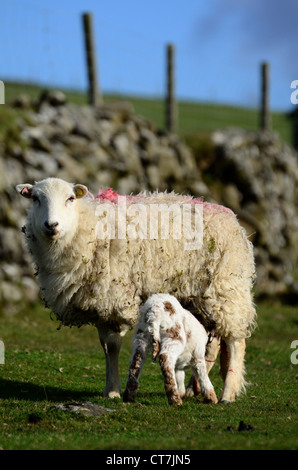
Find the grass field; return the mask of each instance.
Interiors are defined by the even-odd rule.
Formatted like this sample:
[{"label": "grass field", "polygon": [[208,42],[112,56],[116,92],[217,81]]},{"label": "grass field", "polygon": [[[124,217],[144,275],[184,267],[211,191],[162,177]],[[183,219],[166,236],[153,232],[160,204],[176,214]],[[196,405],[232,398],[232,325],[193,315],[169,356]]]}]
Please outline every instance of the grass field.
[{"label": "grass field", "polygon": [[[105,362],[95,328],[88,327],[57,330],[57,323],[50,320],[48,311],[37,305],[29,309],[20,308],[15,315],[6,317],[3,312],[0,318],[0,336],[5,346],[5,364],[0,366],[0,448],[5,449],[83,449],[136,450],[146,449],[155,450],[230,449],[297,449],[297,391],[298,365],[291,364],[291,341],[298,339],[297,308],[266,304],[258,308],[259,326],[247,345],[247,378],[251,383],[245,394],[232,404],[206,405],[201,398],[186,399],[181,408],[169,407],[164,392],[162,376],[158,365],[147,361],[141,379],[136,404],[123,404],[121,399],[110,400],[102,397],[105,373]],[[72,402],[88,401],[114,409],[116,411],[97,418],[54,409],[52,405]],[[123,388],[126,380],[131,349],[131,333],[125,337],[120,359],[120,366]],[[219,376],[219,367],[215,364],[210,376],[219,397],[223,383]],[[252,430],[238,431],[240,421],[252,426]],[[39,417],[32,423],[31,415]]]},{"label": "grass field", "polygon": [[[182,136],[194,133],[203,133],[226,127],[241,127],[245,129],[252,130],[258,129],[259,123],[259,113],[256,109],[210,103],[183,101],[178,102],[178,111],[179,119],[177,132]],[[158,99],[132,96],[110,95],[104,95],[104,102],[124,100],[132,103],[137,114],[141,115],[150,121],[156,124],[158,128],[163,129],[165,121],[164,112],[164,100]],[[272,127],[274,131],[278,132],[283,140],[292,145],[293,138],[293,134],[292,124],[286,112],[272,112]],[[39,86],[27,84],[9,83],[5,83],[5,102],[9,104],[21,93],[25,93],[35,99],[39,96],[41,89]],[[87,95],[76,91],[64,91],[69,101],[76,104],[82,105],[87,103]],[[15,118],[15,111],[8,116],[7,111],[2,120],[9,121]],[[0,134],[1,132],[1,115],[5,112],[4,107],[0,108]]]}]

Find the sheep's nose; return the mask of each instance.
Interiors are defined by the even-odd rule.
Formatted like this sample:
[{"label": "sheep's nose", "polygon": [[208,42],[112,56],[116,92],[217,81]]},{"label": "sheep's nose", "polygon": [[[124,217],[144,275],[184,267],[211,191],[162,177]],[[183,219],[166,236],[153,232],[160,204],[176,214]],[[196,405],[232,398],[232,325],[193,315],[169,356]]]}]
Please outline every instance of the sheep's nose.
[{"label": "sheep's nose", "polygon": [[45,227],[49,230],[52,230],[56,228],[58,226],[58,222],[50,223],[47,221],[44,223]]}]

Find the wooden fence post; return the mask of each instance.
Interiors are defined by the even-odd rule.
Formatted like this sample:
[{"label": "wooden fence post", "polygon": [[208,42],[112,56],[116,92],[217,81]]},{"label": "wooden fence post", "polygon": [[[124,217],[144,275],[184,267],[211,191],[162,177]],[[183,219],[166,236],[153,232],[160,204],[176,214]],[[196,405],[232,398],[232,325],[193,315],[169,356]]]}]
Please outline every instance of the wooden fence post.
[{"label": "wooden fence post", "polygon": [[0,104],[5,104],[5,88],[4,83],[1,79],[0,81]]},{"label": "wooden fence post", "polygon": [[84,13],[82,16],[85,42],[85,46],[86,58],[88,74],[88,90],[89,104],[93,106],[98,106],[102,101],[102,97],[99,88],[97,76],[96,61],[96,57],[94,40],[93,25],[93,17],[91,13]]},{"label": "wooden fence post", "polygon": [[271,126],[270,106],[269,101],[269,63],[261,63],[261,99],[260,122],[260,126],[261,130],[270,130]]},{"label": "wooden fence post", "polygon": [[166,52],[167,59],[166,69],[167,75],[167,88],[166,99],[165,120],[166,130],[170,132],[175,132],[177,129],[177,105],[175,95],[175,81],[174,74],[175,76],[174,60],[175,46],[172,44],[167,44],[167,54]]}]

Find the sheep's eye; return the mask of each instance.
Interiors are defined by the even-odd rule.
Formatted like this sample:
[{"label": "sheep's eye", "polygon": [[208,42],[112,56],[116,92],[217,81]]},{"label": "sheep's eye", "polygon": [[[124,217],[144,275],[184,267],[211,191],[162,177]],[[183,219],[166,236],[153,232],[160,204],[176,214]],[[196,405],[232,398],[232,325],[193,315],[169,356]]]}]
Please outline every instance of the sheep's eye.
[{"label": "sheep's eye", "polygon": [[75,198],[74,196],[70,196],[67,200],[67,202],[74,202]]},{"label": "sheep's eye", "polygon": [[39,200],[37,196],[36,195],[32,195],[32,200],[35,202],[39,202]]}]

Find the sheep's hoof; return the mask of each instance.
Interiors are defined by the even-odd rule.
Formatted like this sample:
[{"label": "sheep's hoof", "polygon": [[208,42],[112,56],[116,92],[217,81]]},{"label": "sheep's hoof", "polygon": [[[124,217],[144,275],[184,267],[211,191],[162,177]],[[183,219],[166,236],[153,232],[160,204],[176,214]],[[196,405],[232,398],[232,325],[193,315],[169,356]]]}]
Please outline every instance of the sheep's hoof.
[{"label": "sheep's hoof", "polygon": [[232,402],[228,400],[223,399],[225,400],[220,399],[218,402],[219,403],[221,403],[228,404]]},{"label": "sheep's hoof", "polygon": [[106,394],[103,395],[105,396],[112,399],[116,398],[120,398],[120,393],[115,391],[111,391]]},{"label": "sheep's hoof", "polygon": [[129,394],[129,393],[125,391],[123,395],[123,402],[126,403],[135,403],[135,397],[134,397],[130,395]]}]

